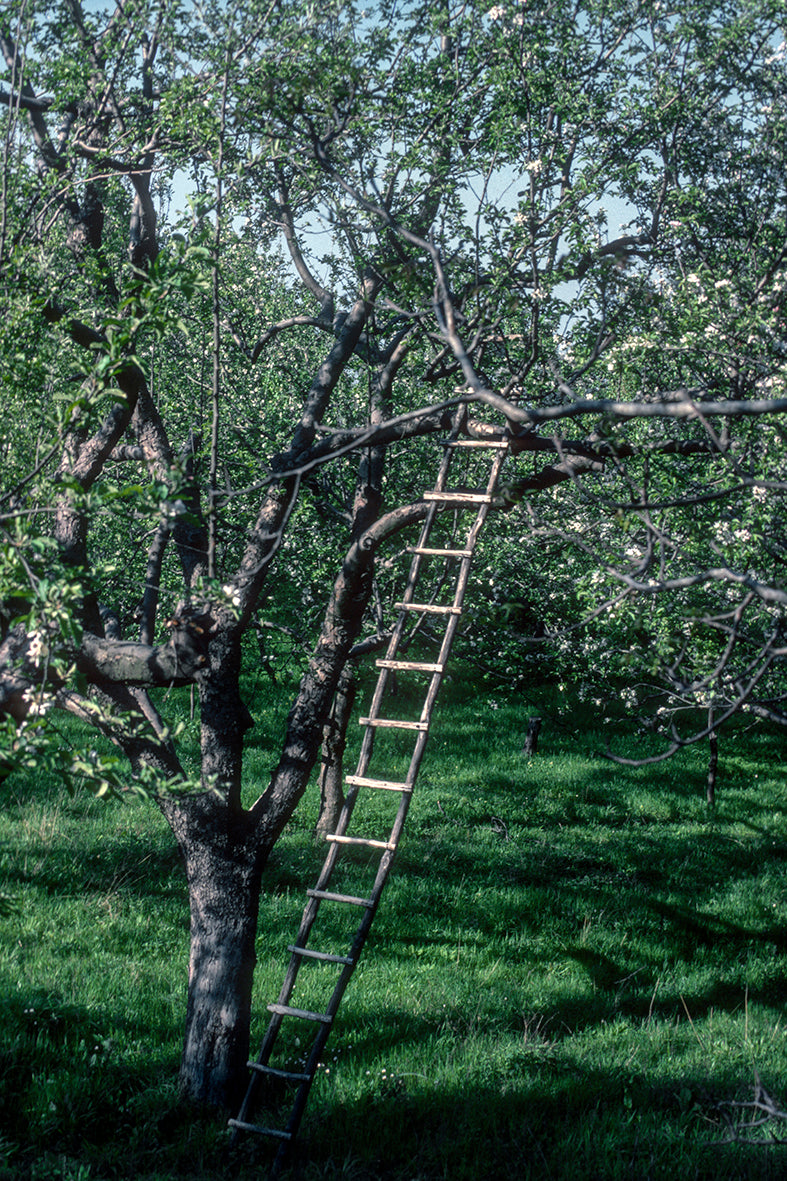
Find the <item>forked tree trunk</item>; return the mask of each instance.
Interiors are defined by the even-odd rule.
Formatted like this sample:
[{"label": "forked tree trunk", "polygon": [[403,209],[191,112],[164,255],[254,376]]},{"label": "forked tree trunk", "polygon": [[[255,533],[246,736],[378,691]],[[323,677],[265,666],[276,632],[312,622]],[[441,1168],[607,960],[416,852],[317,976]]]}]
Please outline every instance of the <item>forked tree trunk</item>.
[{"label": "forked tree trunk", "polygon": [[320,637],[289,715],[281,756],[268,788],[248,811],[242,808],[240,788],[243,736],[251,720],[239,694],[240,650],[236,636],[217,630],[209,645],[209,664],[200,683],[203,772],[222,788],[186,798],[164,798],[160,804],[177,839],[186,866],[191,910],[191,948],[185,1042],[180,1077],[184,1097],[202,1104],[236,1109],[248,1079],[249,1033],[258,908],[262,872],[270,852],[308,784],[318,754],[328,712],[362,621],[371,590],[371,565],[375,546],[358,542],[352,546],[336,579]]}]

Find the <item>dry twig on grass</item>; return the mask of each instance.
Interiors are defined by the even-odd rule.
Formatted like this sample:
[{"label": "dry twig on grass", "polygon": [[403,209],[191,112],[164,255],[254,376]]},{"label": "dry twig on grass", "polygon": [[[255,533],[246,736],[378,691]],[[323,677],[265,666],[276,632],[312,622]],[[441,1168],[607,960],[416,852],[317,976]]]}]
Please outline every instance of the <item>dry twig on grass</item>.
[{"label": "dry twig on grass", "polygon": [[[726,1126],[727,1135],[721,1143],[737,1143],[764,1146],[787,1145],[787,1137],[777,1135],[774,1129],[787,1121],[787,1112],[764,1088],[757,1072],[755,1071],[754,1095],[750,1101],[723,1101],[716,1105]],[[744,1118],[744,1113],[750,1113],[751,1118]]]}]

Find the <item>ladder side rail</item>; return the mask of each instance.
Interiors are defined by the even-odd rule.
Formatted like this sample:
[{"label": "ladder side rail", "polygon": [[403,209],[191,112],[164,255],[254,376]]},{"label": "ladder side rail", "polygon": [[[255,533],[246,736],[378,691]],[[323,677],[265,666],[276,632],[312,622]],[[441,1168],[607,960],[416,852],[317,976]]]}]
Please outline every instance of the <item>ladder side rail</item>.
[{"label": "ladder side rail", "polygon": [[[470,529],[467,539],[466,547],[473,555],[481,531],[491,508],[491,503],[482,503],[478,508],[475,519]],[[467,587],[473,556],[461,559],[454,602],[456,606],[462,607]],[[487,493],[491,500],[499,478],[500,472],[507,456],[507,450],[500,450],[494,459],[487,486]]]},{"label": "ladder side rail", "polygon": [[[370,903],[356,932],[349,954],[354,962],[345,965],[325,1013],[334,1016],[354,970],[356,960],[370,929],[378,901],[392,864],[392,853],[385,851],[370,894]],[[320,1057],[330,1032],[330,1024],[319,1023],[303,1072],[310,1077],[300,1083],[289,1119],[285,1129],[289,1141],[295,1138],[305,1107]],[[259,1053],[255,1061],[257,1065],[267,1065],[279,1034],[284,1018],[284,1013],[272,1012]],[[299,946],[305,946],[322,900],[312,895],[307,902],[295,942]],[[276,1005],[287,1005],[291,997],[302,958],[292,953]],[[252,1072],[242,1104],[235,1123],[245,1122],[261,1081],[259,1074]],[[340,854],[339,846],[334,845],[329,850],[314,890],[323,889],[329,884],[333,868]]]},{"label": "ladder side rail", "polygon": [[[487,485],[487,495],[492,498],[496,490],[502,468],[508,455],[508,447],[498,450],[493,461]],[[482,528],[492,507],[491,503],[480,504],[475,522],[470,531],[467,548],[474,550]]]},{"label": "ladder side rail", "polygon": [[[329,848],[323,863],[314,890],[326,891],[332,879],[333,873],[343,851],[340,843],[334,841]],[[319,910],[321,899],[313,897],[306,904],[295,943],[305,947]],[[347,793],[333,835],[342,835],[346,834],[360,790],[360,786],[353,786]],[[291,995],[302,960],[296,955],[292,955],[277,1003],[286,1004]],[[358,761],[355,777],[363,777],[368,769],[373,747],[374,727],[367,726]],[[390,858],[384,856],[382,860],[386,868],[382,876],[379,871],[369,896],[374,899],[385,881]],[[420,753],[418,759],[412,759],[407,777],[408,784],[412,785],[420,760]],[[416,750],[422,752],[427,736],[425,732],[417,732]],[[400,820],[398,812],[394,822],[394,831],[401,832],[407,810],[406,806]],[[388,670],[384,668],[378,678],[377,688],[384,687]],[[409,807],[410,792],[403,793],[404,799]],[[271,1040],[271,1046],[275,1038],[275,1032]]]},{"label": "ladder side rail", "polygon": [[[337,842],[330,845],[324,860],[314,890],[324,891],[330,883],[337,863],[343,852],[341,844]],[[319,910],[321,899],[311,896],[305,907],[295,942],[297,946],[305,947]],[[348,792],[336,826],[332,835],[345,835],[360,791],[360,786],[353,786]],[[297,954],[292,954],[277,1003],[288,1004],[302,960]],[[381,860],[369,897],[376,902],[388,876],[393,858],[393,851],[386,850]],[[427,731],[419,731],[405,782],[411,787],[414,783],[428,736]],[[397,843],[403,829],[411,797],[411,791],[405,791],[402,796],[391,830],[390,841]],[[374,908],[368,908],[358,930],[370,925],[374,914]],[[367,768],[368,758],[361,756],[355,776],[360,778]],[[367,735],[373,732],[373,727],[366,727]],[[271,1044],[276,1037],[273,1033]]]},{"label": "ladder side rail", "polygon": [[[258,1065],[267,1065],[269,1058],[278,1036],[284,1017],[282,1013],[272,1012],[268,1024],[256,1061]],[[287,1005],[292,995],[302,960],[298,955],[293,953],[290,958],[276,1003],[280,1005]],[[309,897],[305,906],[295,944],[304,946],[320,906],[320,899]],[[245,1119],[259,1084],[259,1077],[252,1074],[238,1118],[241,1122]],[[335,861],[339,851],[331,848],[327,856]],[[325,872],[324,865],[321,878]]]},{"label": "ladder side rail", "polygon": [[[395,850],[386,850],[381,858],[369,896],[374,905],[367,908],[357,930],[353,945],[360,952],[373,922],[378,902],[393,864]],[[312,896],[306,904],[295,942],[296,946],[305,947],[317,916],[321,900]],[[278,1004],[286,1005],[291,997],[303,958],[293,952],[277,1000]],[[327,852],[314,890],[325,890],[330,883],[334,869],[342,853],[342,847],[335,842]],[[403,831],[412,796],[412,792],[403,792],[391,830],[389,841],[396,846]],[[418,731],[406,779],[411,785],[415,782],[428,738],[428,731]],[[281,1014],[273,1013],[257,1062],[266,1064],[277,1037],[283,1018]],[[346,831],[360,788],[356,787],[345,801],[336,831]],[[336,999],[337,1006],[355,968],[355,963],[344,968],[340,980],[346,979]],[[257,1080],[253,1077],[249,1085],[248,1101],[237,1118],[244,1120],[248,1106],[255,1092]],[[430,697],[433,702],[443,674],[433,674],[430,680]],[[329,1031],[318,1030],[314,1040],[324,1045]],[[451,619],[454,631],[459,619]]]},{"label": "ladder side rail", "polygon": [[[406,603],[412,601],[423,561],[423,555],[419,553],[413,553],[407,580],[401,602]],[[429,538],[439,508],[438,503],[434,502],[429,504],[419,535],[418,547],[423,547]],[[396,648],[404,627],[404,619],[401,615],[392,635],[392,641],[396,638]],[[388,651],[386,655],[390,654],[391,644]]]},{"label": "ladder side rail", "polygon": [[[415,783],[429,735],[427,730],[418,733],[406,778],[408,783]],[[448,616],[446,628],[436,663],[445,668],[459,622],[460,615]],[[421,717],[423,721],[429,722],[434,704],[444,675],[443,671],[435,671],[431,676]],[[472,557],[461,558],[454,604],[461,608],[468,583]],[[470,531],[466,548],[473,550],[489,510],[490,504],[483,504],[478,507],[475,520]],[[410,797],[403,799],[392,829],[391,840],[398,843],[410,803]],[[496,455],[488,485],[489,490],[494,488],[507,453],[507,448]]]},{"label": "ladder side rail", "polygon": [[[508,451],[501,449],[495,456],[487,484],[486,494],[489,500],[478,505],[475,518],[468,534],[465,546],[467,553],[460,561],[453,604],[455,608],[462,608],[468,584],[472,561],[479,536],[491,508],[491,501]],[[457,617],[453,617],[449,622],[450,638],[447,634],[444,641],[447,656],[453,638]],[[454,628],[450,628],[451,622],[454,622]]]}]

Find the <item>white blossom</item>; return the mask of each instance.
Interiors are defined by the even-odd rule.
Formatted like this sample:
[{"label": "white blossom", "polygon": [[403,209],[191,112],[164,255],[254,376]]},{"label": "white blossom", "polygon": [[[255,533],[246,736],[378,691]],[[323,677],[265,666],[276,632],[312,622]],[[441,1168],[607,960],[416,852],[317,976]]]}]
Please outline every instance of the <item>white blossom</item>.
[{"label": "white blossom", "polygon": [[241,595],[239,589],[231,584],[227,584],[222,587],[222,592],[231,603],[238,609],[241,605]]},{"label": "white blossom", "polygon": [[39,631],[29,633],[30,645],[28,655],[35,667],[40,667],[41,663],[48,657],[50,650],[48,640],[45,634]]},{"label": "white blossom", "polygon": [[23,698],[27,706],[27,716],[30,718],[43,717],[50,711],[54,704],[54,699],[51,697],[41,697],[40,690],[33,688],[27,688],[23,694]]}]

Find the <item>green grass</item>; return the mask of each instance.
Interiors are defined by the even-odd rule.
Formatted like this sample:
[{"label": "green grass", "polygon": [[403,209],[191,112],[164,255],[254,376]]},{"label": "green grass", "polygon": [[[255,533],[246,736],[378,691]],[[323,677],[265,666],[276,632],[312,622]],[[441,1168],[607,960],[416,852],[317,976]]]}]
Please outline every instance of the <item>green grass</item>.
[{"label": "green grass", "polygon": [[[787,1104],[787,970],[787,823],[781,738],[757,729],[721,739],[718,805],[711,815],[703,804],[707,750],[691,749],[666,765],[621,769],[599,755],[607,747],[642,754],[658,749],[654,736],[629,737],[589,715],[569,713],[547,694],[526,704],[458,681],[446,688],[394,873],[329,1044],[302,1130],[298,1177],[422,1181],[519,1178],[778,1178],[787,1173],[787,1148],[729,1143],[727,1121],[746,1117],[726,1102],[751,1099],[757,1076],[770,1094]],[[268,1146],[248,1140],[227,1157],[224,1125],[179,1105],[175,1088],[184,1007],[188,936],[187,894],[174,844],[154,806],[70,798],[57,785],[8,779],[1,789],[0,888],[17,906],[0,924],[0,1179],[99,1181],[111,1178],[247,1178],[263,1176]],[[268,869],[260,923],[256,1037],[262,1030],[265,1003],[278,991],[285,955],[321,855],[311,836],[316,804],[310,799],[278,845]],[[254,708],[259,746],[250,760],[251,778],[264,784],[282,719],[262,690]],[[538,706],[545,718],[538,757],[528,762],[520,754],[528,712]],[[373,797],[358,824],[381,826],[387,801]],[[348,864],[348,883],[364,883],[370,867],[361,858]],[[403,752],[390,750],[392,771]]]}]

